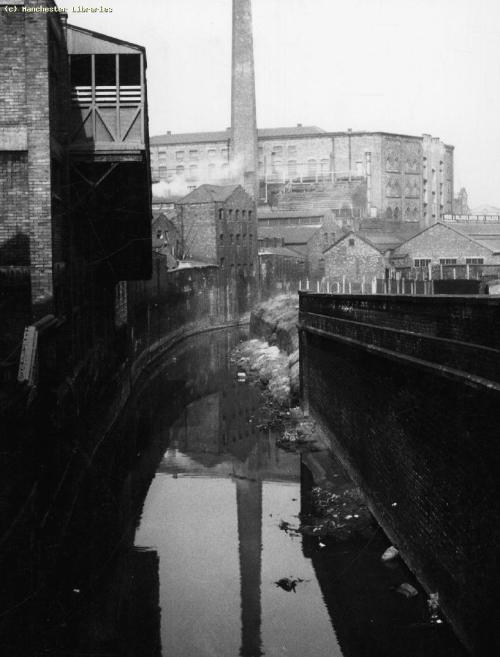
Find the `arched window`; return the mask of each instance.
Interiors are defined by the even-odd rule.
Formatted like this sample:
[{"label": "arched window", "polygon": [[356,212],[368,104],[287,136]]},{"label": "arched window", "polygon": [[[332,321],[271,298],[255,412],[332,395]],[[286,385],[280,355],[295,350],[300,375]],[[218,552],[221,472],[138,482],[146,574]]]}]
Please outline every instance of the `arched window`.
[{"label": "arched window", "polygon": [[179,165],[177,166],[176,167],[176,175],[179,176],[184,176],[184,167],[183,165]]},{"label": "arched window", "polygon": [[387,207],[386,212],[385,214],[387,219],[391,219],[393,218],[393,214],[392,209],[391,207]]},{"label": "arched window", "polygon": [[399,207],[395,207],[394,209],[393,216],[394,220],[398,220],[400,214]]}]

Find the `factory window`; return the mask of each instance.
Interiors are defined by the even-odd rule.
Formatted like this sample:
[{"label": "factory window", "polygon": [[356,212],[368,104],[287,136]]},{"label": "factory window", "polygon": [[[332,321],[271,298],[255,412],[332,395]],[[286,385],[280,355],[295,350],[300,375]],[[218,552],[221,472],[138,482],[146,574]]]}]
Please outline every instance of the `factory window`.
[{"label": "factory window", "polygon": [[193,180],[197,180],[198,178],[198,166],[196,165],[190,165],[189,170],[189,175],[192,181]]},{"label": "factory window", "polygon": [[91,86],[92,81],[91,78],[91,55],[73,55],[70,57],[71,73],[71,83],[73,87],[78,86]]},{"label": "factory window", "polygon": [[296,157],[297,153],[297,146],[295,145],[289,145],[288,148],[288,153],[289,157]]},{"label": "factory window", "polygon": [[160,180],[166,180],[167,178],[167,167],[165,166],[160,166],[159,169],[159,174]]},{"label": "factory window", "polygon": [[441,265],[456,265],[457,263],[457,258],[443,258],[439,260],[440,264]]},{"label": "factory window", "polygon": [[184,159],[184,152],[183,150],[181,151],[176,151],[176,161],[183,161]]},{"label": "factory window", "polygon": [[275,174],[280,174],[282,169],[282,161],[279,159],[273,159],[272,166],[272,172]]},{"label": "factory window", "polygon": [[297,176],[297,161],[295,160],[289,160],[288,163],[288,177],[293,178]]},{"label": "factory window", "polygon": [[114,55],[100,54],[95,56],[95,82],[96,86],[116,86],[116,60]]},{"label": "factory window", "polygon": [[198,150],[194,149],[189,151],[189,159],[192,161],[198,161],[199,157],[199,155]]},{"label": "factory window", "polygon": [[180,165],[179,164],[176,168],[176,175],[179,176],[184,176],[184,170],[185,172],[184,166]]},{"label": "factory window", "polygon": [[426,267],[431,263],[431,259],[425,258],[418,258],[414,259],[414,266],[417,267]]},{"label": "factory window", "polygon": [[141,84],[140,55],[126,54],[121,54],[119,57],[119,76],[120,86],[137,86]]},{"label": "factory window", "polygon": [[209,160],[211,161],[215,159],[216,157],[216,150],[214,149],[209,149],[207,153],[208,157]]},{"label": "factory window", "polygon": [[280,146],[275,146],[273,150],[273,155],[275,155],[279,157],[281,157],[283,152],[283,147],[279,145]]},{"label": "factory window", "polygon": [[316,160],[312,158],[308,160],[308,176],[310,177],[314,177],[316,176],[317,164]]},{"label": "factory window", "polygon": [[228,154],[229,154],[228,148],[222,148],[221,151],[221,156],[226,159],[228,158]]},{"label": "factory window", "polygon": [[223,163],[221,167],[222,174],[223,178],[227,178],[228,176],[228,172],[229,168],[228,163]]},{"label": "factory window", "polygon": [[208,178],[210,179],[214,179],[215,177],[215,173],[216,165],[212,163],[208,165]]},{"label": "factory window", "polygon": [[328,174],[330,169],[330,163],[329,159],[325,158],[321,160],[320,166],[321,174],[324,175]]},{"label": "factory window", "polygon": [[466,258],[466,264],[471,265],[483,265],[484,263],[484,258]]}]

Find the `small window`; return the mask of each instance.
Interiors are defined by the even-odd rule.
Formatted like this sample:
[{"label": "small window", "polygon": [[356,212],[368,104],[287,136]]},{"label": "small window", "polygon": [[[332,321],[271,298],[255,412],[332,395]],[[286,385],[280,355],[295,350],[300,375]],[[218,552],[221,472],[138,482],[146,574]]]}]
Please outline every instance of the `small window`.
[{"label": "small window", "polygon": [[466,264],[473,265],[483,265],[484,263],[484,258],[466,258]]},{"label": "small window", "polygon": [[228,216],[229,214],[228,218],[230,222],[231,221],[233,217],[233,210],[231,209],[228,210]]},{"label": "small window", "polygon": [[251,222],[253,217],[253,212],[254,211],[250,210],[248,212],[248,218],[249,222]]},{"label": "small window", "polygon": [[233,244],[234,242],[234,234],[230,234],[230,243]]},{"label": "small window", "polygon": [[179,161],[183,161],[184,159],[184,152],[183,150],[181,151],[177,151],[176,154],[176,160]]},{"label": "small window", "polygon": [[242,210],[242,220],[245,221],[246,219],[246,210]]},{"label": "small window", "polygon": [[227,148],[222,148],[221,151],[221,156],[226,159],[228,158],[228,156],[229,152]]},{"label": "small window", "polygon": [[197,161],[199,159],[198,154],[198,150],[190,150],[189,153],[189,159],[193,161]]},{"label": "small window", "polygon": [[208,157],[209,160],[212,161],[216,158],[216,150],[214,149],[209,149],[207,153]]},{"label": "small window", "polygon": [[237,221],[239,220],[239,216],[240,212],[237,208],[235,211],[235,220]]},{"label": "small window", "polygon": [[219,209],[219,220],[223,220],[224,218],[224,209]]},{"label": "small window", "polygon": [[223,270],[225,262],[225,258],[223,257],[221,257],[220,260],[220,266]]},{"label": "small window", "polygon": [[288,148],[288,155],[291,157],[295,157],[297,154],[297,146],[295,145],[289,145]]},{"label": "small window", "polygon": [[444,258],[439,260],[441,266],[442,265],[456,265],[457,263],[457,259],[455,258]]},{"label": "small window", "polygon": [[224,235],[222,232],[220,235],[220,243],[223,244],[224,242]]},{"label": "small window", "polygon": [[240,234],[236,234],[236,244],[240,244]]},{"label": "small window", "polygon": [[184,174],[184,166],[180,165],[176,167],[176,175],[179,176],[183,176]]},{"label": "small window", "polygon": [[355,240],[352,238],[350,238],[349,241],[349,246],[354,246],[355,244]]},{"label": "small window", "polygon": [[416,258],[418,259],[414,259],[414,266],[417,267],[426,267],[431,263],[431,259],[423,258]]}]

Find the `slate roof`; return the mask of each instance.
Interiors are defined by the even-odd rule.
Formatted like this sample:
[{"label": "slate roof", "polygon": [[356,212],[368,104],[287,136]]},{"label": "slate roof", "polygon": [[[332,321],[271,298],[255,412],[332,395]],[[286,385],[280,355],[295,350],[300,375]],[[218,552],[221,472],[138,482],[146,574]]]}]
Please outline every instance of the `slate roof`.
[{"label": "slate roof", "polygon": [[320,229],[315,226],[289,226],[285,225],[269,226],[263,226],[259,225],[258,230],[258,239],[280,237],[284,238],[285,244],[306,244]]},{"label": "slate roof", "polygon": [[379,246],[375,244],[369,239],[365,236],[358,232],[353,231],[349,231],[349,232],[343,235],[331,245],[322,251],[326,253],[335,247],[344,240],[349,237],[356,237],[360,239],[367,244],[382,254],[384,250]]},{"label": "slate roof", "polygon": [[203,184],[198,187],[176,202],[178,204],[204,203],[219,202],[224,202],[232,195],[239,186],[239,185],[220,186],[207,184]]},{"label": "slate roof", "polygon": [[330,211],[316,211],[312,210],[296,211],[290,211],[284,210],[276,211],[262,210],[258,210],[258,219],[272,219],[295,218],[322,218]]},{"label": "slate roof", "polygon": [[303,255],[285,247],[263,247],[258,250],[259,256],[264,255],[275,255],[283,257],[291,257],[295,259],[299,259],[305,262],[305,259]]},{"label": "slate roof", "polygon": [[[227,142],[230,138],[231,130],[225,130],[223,131],[214,131],[156,135],[150,138],[150,145],[168,145],[196,143]],[[293,127],[288,127],[268,128],[258,129],[258,138],[279,138],[326,134],[326,131],[316,126],[295,126]]]}]

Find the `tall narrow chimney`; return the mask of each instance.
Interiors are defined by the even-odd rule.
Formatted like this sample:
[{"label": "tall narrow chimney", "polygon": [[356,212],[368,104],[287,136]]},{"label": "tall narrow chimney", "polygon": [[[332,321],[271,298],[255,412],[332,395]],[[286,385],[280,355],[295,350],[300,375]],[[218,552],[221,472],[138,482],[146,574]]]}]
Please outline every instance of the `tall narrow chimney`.
[{"label": "tall narrow chimney", "polygon": [[258,197],[257,144],[256,106],[251,5],[251,0],[233,0],[232,31],[232,79],[230,160],[235,181],[243,185],[246,191],[257,201]]}]

